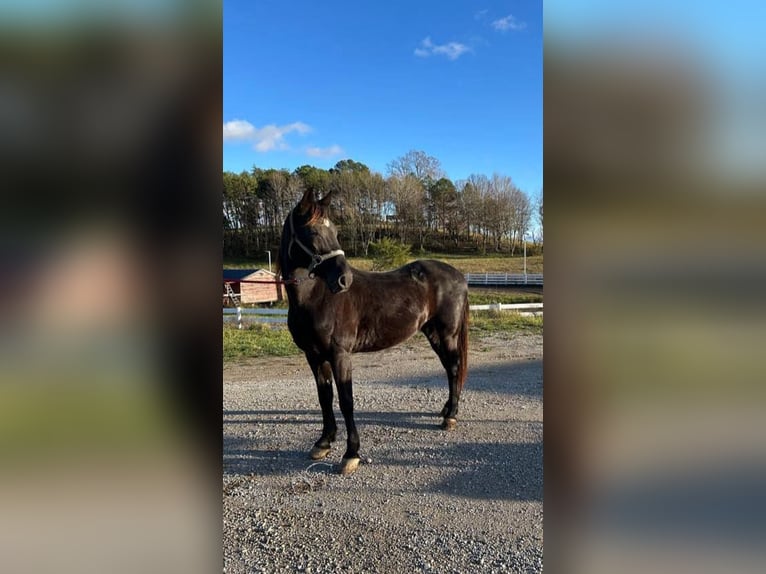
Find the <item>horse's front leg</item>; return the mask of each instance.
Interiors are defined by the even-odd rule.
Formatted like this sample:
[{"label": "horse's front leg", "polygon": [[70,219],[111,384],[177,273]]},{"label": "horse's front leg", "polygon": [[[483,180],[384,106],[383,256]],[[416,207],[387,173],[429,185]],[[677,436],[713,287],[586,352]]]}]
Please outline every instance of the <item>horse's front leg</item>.
[{"label": "horse's front leg", "polygon": [[331,444],[336,438],[337,426],[333,410],[333,401],[332,370],[329,363],[307,354],[306,356],[315,378],[319,401],[322,412],[323,424],[322,433],[320,437],[316,442],[310,452],[310,457],[315,460],[325,458],[329,453],[331,448]]},{"label": "horse's front leg", "polygon": [[349,474],[355,471],[359,464],[359,438],[355,424],[353,414],[352,364],[350,353],[339,350],[333,355],[332,366],[338,392],[340,408],[344,417],[347,433],[347,447],[340,470],[341,474]]}]

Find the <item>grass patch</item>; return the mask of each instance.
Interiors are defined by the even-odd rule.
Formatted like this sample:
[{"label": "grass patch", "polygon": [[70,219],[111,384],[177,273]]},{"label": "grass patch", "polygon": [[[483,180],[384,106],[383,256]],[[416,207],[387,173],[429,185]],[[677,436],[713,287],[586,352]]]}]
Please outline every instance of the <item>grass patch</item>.
[{"label": "grass patch", "polygon": [[[239,330],[233,325],[223,325],[223,361],[234,361],[251,358],[300,355],[301,351],[295,346],[286,325],[268,325],[256,323]],[[543,316],[522,316],[514,312],[502,311],[471,312],[470,331],[473,336],[520,331],[535,334],[543,334]]]},{"label": "grass patch", "polygon": [[[265,257],[259,257],[250,259],[246,258],[225,258],[223,262],[223,268],[226,269],[269,269],[268,259]],[[276,252],[272,252],[274,258],[272,261],[272,271],[276,272]]]},{"label": "grass patch", "polygon": [[[524,265],[524,259],[522,255],[515,255],[511,258],[506,254],[496,254],[484,256],[468,255],[456,255],[437,253],[426,253],[412,256],[408,261],[413,261],[417,259],[435,259],[448,263],[464,273],[523,273]],[[248,260],[243,259],[227,258],[223,263],[224,268],[268,268],[267,260],[256,259]],[[543,273],[543,255],[527,256],[527,273]],[[371,270],[373,263],[372,259],[360,257],[349,257],[348,260],[351,265],[362,270]],[[274,262],[271,267],[274,269]]]},{"label": "grass patch", "polygon": [[[524,267],[524,256],[484,256],[486,257],[427,253],[410,258],[409,262],[418,259],[435,259],[448,263],[464,273],[523,273]],[[527,256],[527,272],[531,274],[536,273],[543,273],[543,255]],[[347,259],[351,265],[361,270],[372,270],[372,260],[359,257],[352,257]]]},{"label": "grass patch", "polygon": [[[464,273],[483,273],[487,272],[508,273],[523,273],[524,267],[524,259],[523,254],[515,254],[512,258],[507,254],[489,254],[485,256],[473,255],[460,255],[436,253],[425,253],[417,258],[428,259],[434,259],[449,263]],[[529,256],[526,259],[528,273],[543,273],[543,255]]]},{"label": "grass patch", "polygon": [[543,295],[538,293],[532,293],[521,291],[516,291],[509,289],[504,289],[500,290],[496,289],[469,288],[468,298],[471,305],[500,304],[531,303],[543,302]]},{"label": "grass patch", "polygon": [[[301,351],[295,346],[286,325],[268,325],[256,323],[239,330],[233,325],[223,325],[223,361],[233,361],[250,358],[299,355]],[[471,313],[470,322],[470,331],[472,335],[477,335],[519,331],[535,334],[543,334],[543,316],[522,316],[514,312],[502,311],[481,311]]]},{"label": "grass patch", "polygon": [[239,359],[273,356],[290,356],[302,353],[295,345],[286,325],[277,325],[271,326],[258,323],[246,326],[241,330],[231,325],[223,325],[223,357],[226,362]]},{"label": "grass patch", "polygon": [[471,333],[480,334],[515,331],[520,330],[531,333],[543,334],[543,316],[523,316],[517,313],[506,311],[479,311],[471,313],[470,324],[470,329]]}]

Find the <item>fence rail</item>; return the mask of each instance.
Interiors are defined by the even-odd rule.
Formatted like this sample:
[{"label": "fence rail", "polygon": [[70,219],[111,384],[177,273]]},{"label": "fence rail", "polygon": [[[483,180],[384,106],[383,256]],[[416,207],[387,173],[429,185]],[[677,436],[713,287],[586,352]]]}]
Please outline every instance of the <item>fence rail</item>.
[{"label": "fence rail", "polygon": [[485,311],[489,310],[502,311],[508,310],[513,311],[533,311],[542,312],[543,308],[543,303],[530,303],[508,304],[501,304],[496,304],[469,305],[470,311]]},{"label": "fence rail", "polygon": [[[238,308],[223,308],[223,317],[224,321],[237,322],[238,328],[242,329],[242,320],[243,316],[250,316],[253,320],[264,323],[286,323],[288,310],[284,309],[252,308]],[[543,311],[543,303],[522,303],[518,304],[495,304],[473,305],[469,306],[470,311],[514,311],[522,315],[540,315]]]},{"label": "fence rail", "polygon": [[539,286],[543,286],[543,274],[521,274],[499,273],[468,273],[464,275],[468,284],[474,286],[522,286],[526,285]]}]

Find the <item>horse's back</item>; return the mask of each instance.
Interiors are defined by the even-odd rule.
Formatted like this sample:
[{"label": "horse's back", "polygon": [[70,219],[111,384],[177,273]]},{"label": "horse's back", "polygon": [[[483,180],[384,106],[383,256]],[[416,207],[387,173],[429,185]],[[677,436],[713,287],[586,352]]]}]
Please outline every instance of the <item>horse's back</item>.
[{"label": "horse's back", "polygon": [[428,316],[425,323],[431,324],[434,320],[446,327],[456,329],[462,320],[467,303],[468,291],[467,283],[464,275],[451,265],[437,260],[417,260],[403,267],[416,279],[424,283],[427,295]]},{"label": "horse's back", "polygon": [[430,293],[431,300],[440,306],[448,302],[456,304],[461,304],[467,296],[468,288],[464,275],[451,265],[437,260],[417,260],[405,266],[413,277],[425,283]]},{"label": "horse's back", "polygon": [[451,265],[437,260],[424,259],[411,262],[397,269],[382,273],[367,272],[354,270],[355,277],[362,279],[359,283],[359,287],[364,286],[365,290],[376,295],[391,297],[421,293],[424,301],[428,300],[450,298],[461,300],[467,296],[467,283],[463,274]]},{"label": "horse's back", "polygon": [[464,306],[467,296],[467,288],[464,276],[452,266],[433,260],[418,260],[391,271],[380,273],[363,271],[354,269],[354,279],[348,295],[336,310],[336,328],[342,323],[344,332],[354,332],[353,351],[358,352],[375,351],[389,347],[408,339],[435,316],[443,318],[445,323],[454,324]]},{"label": "horse's back", "polygon": [[414,261],[406,265],[402,269],[407,269],[412,275],[422,279],[428,279],[446,287],[454,286],[456,287],[467,286],[464,275],[453,266],[438,260],[423,259]]}]

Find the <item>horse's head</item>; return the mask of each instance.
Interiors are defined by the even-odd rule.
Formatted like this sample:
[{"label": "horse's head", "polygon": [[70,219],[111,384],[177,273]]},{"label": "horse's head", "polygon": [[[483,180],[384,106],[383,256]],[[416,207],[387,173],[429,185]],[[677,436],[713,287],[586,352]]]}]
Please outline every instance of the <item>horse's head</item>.
[{"label": "horse's head", "polygon": [[334,294],[348,290],[353,280],[353,275],[338,241],[336,227],[328,218],[327,213],[332,193],[317,201],[312,190],[307,190],[299,204],[291,211],[285,224],[282,242],[282,246],[285,263],[290,263],[290,268],[306,268],[310,274],[323,279]]}]

